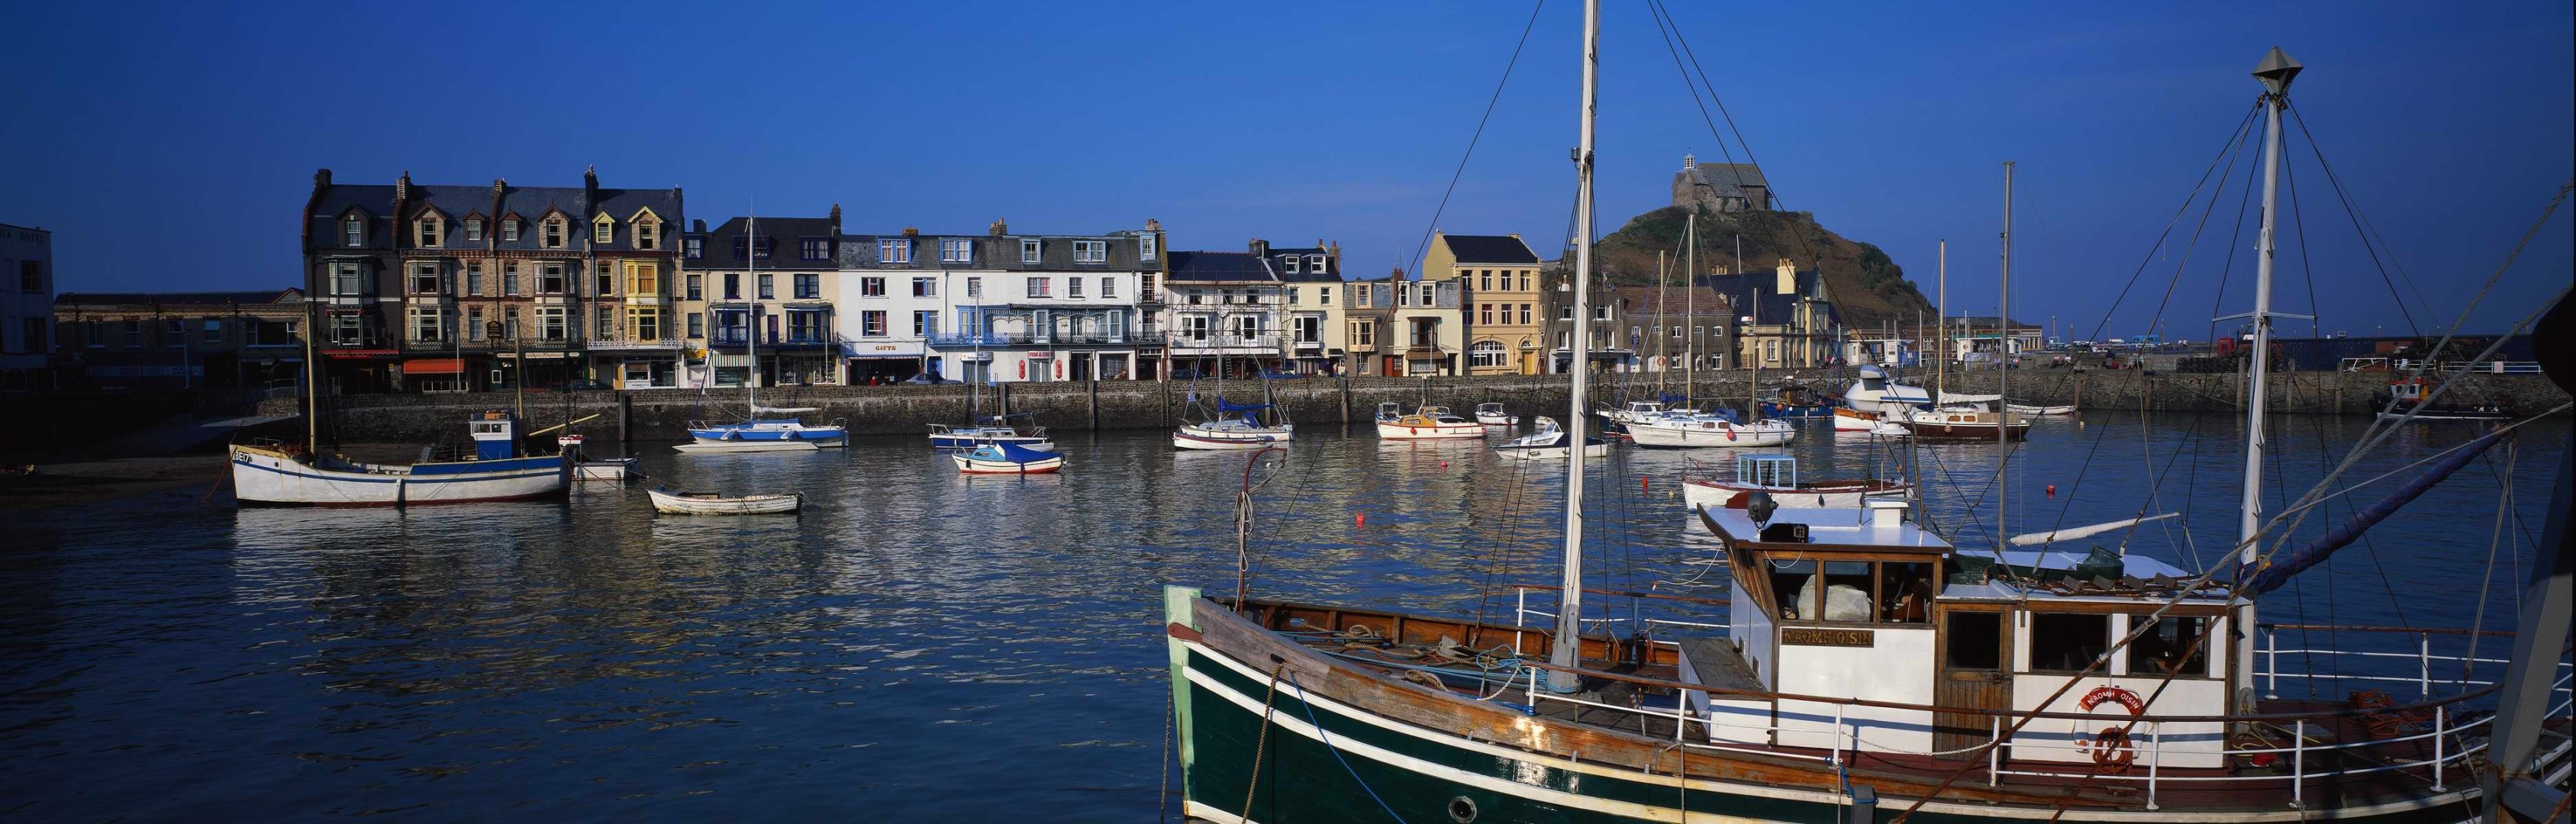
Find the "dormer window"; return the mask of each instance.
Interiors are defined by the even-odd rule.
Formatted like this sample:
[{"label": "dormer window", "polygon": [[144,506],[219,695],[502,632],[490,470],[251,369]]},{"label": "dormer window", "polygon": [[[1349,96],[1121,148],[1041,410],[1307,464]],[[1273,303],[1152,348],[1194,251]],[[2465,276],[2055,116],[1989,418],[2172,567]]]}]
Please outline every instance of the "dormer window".
[{"label": "dormer window", "polygon": [[593,242],[601,244],[614,242],[615,230],[615,221],[607,215],[599,215],[594,222]]},{"label": "dormer window", "polygon": [[344,238],[344,245],[350,247],[358,247],[364,245],[364,219],[354,214],[345,219],[343,228]]},{"label": "dormer window", "polygon": [[1280,261],[1282,269],[1287,274],[1296,274],[1300,272],[1300,257],[1296,255],[1282,255]]},{"label": "dormer window", "polygon": [[684,241],[684,256],[690,259],[704,259],[704,239],[699,237],[686,237]]},{"label": "dormer window", "polygon": [[1158,248],[1157,236],[1149,232],[1139,236],[1140,260],[1152,260],[1156,259]]},{"label": "dormer window", "polygon": [[1021,243],[1021,259],[1024,264],[1035,264],[1041,262],[1042,257],[1043,241],[1039,239],[1023,239]]},{"label": "dormer window", "polygon": [[1309,255],[1307,259],[1307,269],[1310,274],[1323,274],[1328,272],[1327,260],[1324,255]]},{"label": "dormer window", "polygon": [[1079,240],[1074,242],[1074,263],[1105,263],[1107,259],[1107,242],[1096,240]]},{"label": "dormer window", "polygon": [[971,262],[973,258],[973,240],[964,238],[943,238],[940,242],[940,261],[955,263]]},{"label": "dormer window", "polygon": [[635,221],[632,232],[635,248],[642,250],[653,250],[657,248],[658,242],[657,224],[649,219]]},{"label": "dormer window", "polygon": [[421,247],[437,247],[442,245],[442,222],[434,217],[425,217],[416,222],[416,244]]},{"label": "dormer window", "polygon": [[517,242],[520,238],[519,221],[514,218],[505,218],[500,221],[500,228],[501,240],[508,242]]},{"label": "dormer window", "polygon": [[466,239],[470,242],[480,242],[484,240],[484,225],[481,218],[468,218],[465,222]]},{"label": "dormer window", "polygon": [[543,221],[541,226],[540,243],[543,248],[562,248],[566,240],[566,221],[560,217],[549,217]]}]

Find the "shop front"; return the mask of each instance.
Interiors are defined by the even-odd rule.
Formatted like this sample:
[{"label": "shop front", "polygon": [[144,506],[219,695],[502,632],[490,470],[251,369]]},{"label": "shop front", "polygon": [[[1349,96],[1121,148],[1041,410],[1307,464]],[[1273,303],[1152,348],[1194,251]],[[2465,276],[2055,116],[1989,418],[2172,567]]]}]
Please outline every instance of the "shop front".
[{"label": "shop front", "polygon": [[849,344],[846,359],[848,383],[852,385],[884,384],[901,382],[921,373],[924,367],[923,348],[919,342],[876,342]]}]

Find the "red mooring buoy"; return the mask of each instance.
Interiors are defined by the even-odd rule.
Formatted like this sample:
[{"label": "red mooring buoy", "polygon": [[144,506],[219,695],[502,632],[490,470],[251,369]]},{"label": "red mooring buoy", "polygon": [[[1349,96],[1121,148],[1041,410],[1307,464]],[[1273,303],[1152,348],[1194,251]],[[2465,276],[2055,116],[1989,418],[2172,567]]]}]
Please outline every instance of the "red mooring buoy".
[{"label": "red mooring buoy", "polygon": [[2056,488],[2054,484],[2050,484],[2045,487],[2046,496],[2051,499],[2053,499],[2056,492]]},{"label": "red mooring buoy", "polygon": [[1355,528],[1365,528],[1366,516],[1363,512],[1355,514]]}]

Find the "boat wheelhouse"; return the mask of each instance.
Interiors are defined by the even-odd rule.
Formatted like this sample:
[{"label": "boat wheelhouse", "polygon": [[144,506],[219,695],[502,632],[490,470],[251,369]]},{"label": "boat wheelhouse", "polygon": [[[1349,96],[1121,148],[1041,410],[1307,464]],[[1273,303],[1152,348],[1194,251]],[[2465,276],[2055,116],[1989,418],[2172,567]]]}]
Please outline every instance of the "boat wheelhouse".
[{"label": "boat wheelhouse", "polygon": [[935,449],[972,449],[991,443],[1010,444],[1031,448],[1046,449],[1049,442],[1045,428],[1034,424],[1034,413],[1023,412],[987,417],[974,424],[959,426],[943,424],[929,424],[929,440]]},{"label": "boat wheelhouse", "polygon": [[2434,384],[2427,378],[2417,376],[2394,381],[2374,399],[2374,405],[2380,407],[2376,414],[2380,420],[2407,419],[2417,421],[2500,421],[2514,418],[2514,409],[2507,404],[2489,403],[2426,402]]},{"label": "boat wheelhouse", "polygon": [[[1567,458],[1572,447],[1570,436],[1554,418],[1542,416],[1535,419],[1536,430],[1532,433],[1495,446],[1494,451],[1497,456],[1510,460],[1542,460]],[[1597,437],[1585,437],[1584,442],[1584,454],[1588,457],[1606,457],[1609,450],[1608,441]]]},{"label": "boat wheelhouse", "polygon": [[1519,422],[1519,417],[1508,414],[1503,403],[1487,402],[1478,404],[1475,411],[1475,419],[1481,424],[1488,426],[1516,426]]}]

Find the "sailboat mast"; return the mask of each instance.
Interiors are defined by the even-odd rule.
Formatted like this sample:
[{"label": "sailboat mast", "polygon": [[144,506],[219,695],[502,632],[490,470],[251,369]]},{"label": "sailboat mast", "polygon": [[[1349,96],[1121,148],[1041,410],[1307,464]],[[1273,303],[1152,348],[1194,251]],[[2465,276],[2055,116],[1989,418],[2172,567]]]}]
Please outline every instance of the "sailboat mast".
[{"label": "sailboat mast", "polygon": [[1569,669],[1579,664],[1582,580],[1582,510],[1585,461],[1590,318],[1588,303],[1588,284],[1592,270],[1593,170],[1600,0],[1585,0],[1579,142],[1575,155],[1578,179],[1573,311],[1576,327],[1570,343],[1572,360],[1570,400],[1566,443],[1570,444],[1566,488],[1564,552],[1558,615],[1549,660],[1557,669],[1549,671],[1548,686],[1553,692],[1570,693],[1580,689],[1580,677]]},{"label": "sailboat mast", "polygon": [[1999,454],[1996,489],[1997,515],[1996,541],[1998,558],[2004,548],[2007,534],[2009,478],[2009,406],[2007,385],[2012,362],[2009,352],[2009,294],[2011,250],[2012,189],[2015,161],[2004,161],[2003,229],[2001,235],[1998,310],[1998,388],[1996,406]]},{"label": "sailboat mast", "polygon": [[[2274,259],[2277,185],[2282,144],[2281,115],[2286,105],[2286,89],[2302,67],[2275,46],[2252,73],[2267,87],[2263,100],[2266,122],[2263,199],[2257,247],[2255,302],[2250,318],[2254,328],[2250,357],[2247,417],[2246,467],[2240,501],[2240,569],[2248,569],[2259,560],[2258,538],[2262,529],[2261,489],[2265,444],[2266,385],[2271,324],[2270,304]],[[2232,634],[2238,636],[2231,670],[2239,696],[2251,694],[2254,608],[2249,595],[2237,613],[2238,626]]]},{"label": "sailboat mast", "polygon": [[1672,368],[1672,362],[1669,356],[1669,337],[1666,310],[1669,287],[1669,274],[1667,256],[1665,250],[1658,250],[1658,272],[1659,282],[1655,330],[1658,336],[1657,356],[1662,365],[1658,371],[1657,384],[1658,395],[1665,394],[1668,382],[1668,375]]},{"label": "sailboat mast", "polygon": [[1685,368],[1685,403],[1694,395],[1695,373],[1698,362],[1701,328],[1697,321],[1695,309],[1695,285],[1696,269],[1695,260],[1696,240],[1695,227],[1698,208],[1695,202],[1686,220],[1686,243],[1684,269],[1685,273],[1685,324],[1691,331],[1686,340],[1686,351],[1689,361]]},{"label": "sailboat mast", "polygon": [[1933,399],[1933,408],[1938,409],[1942,401],[1940,395],[1946,388],[1946,366],[1948,343],[1946,304],[1946,239],[1942,239],[1938,248],[1938,277],[1936,291],[1936,308],[1937,322],[1935,328],[1944,339],[1936,342],[1934,352],[1936,359],[1936,384]]}]

